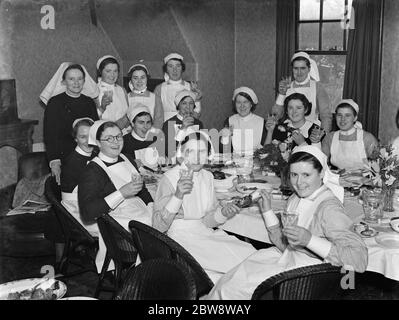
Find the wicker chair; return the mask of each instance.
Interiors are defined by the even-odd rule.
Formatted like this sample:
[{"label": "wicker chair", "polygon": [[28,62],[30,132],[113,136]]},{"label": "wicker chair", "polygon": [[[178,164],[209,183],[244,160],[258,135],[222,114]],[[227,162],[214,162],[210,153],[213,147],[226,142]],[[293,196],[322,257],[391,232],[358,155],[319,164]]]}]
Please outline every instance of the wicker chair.
[{"label": "wicker chair", "polygon": [[294,269],[278,274],[267,279],[256,288],[252,296],[252,300],[331,300],[339,298],[342,291],[340,285],[340,281],[342,277],[341,268],[332,265],[328,263],[313,265]]},{"label": "wicker chair", "polygon": [[195,280],[197,291],[197,298],[198,298],[208,293],[212,288],[214,284],[203,269],[200,264],[196,261],[194,257],[175,241],[166,235],[151,227],[134,220],[129,222],[129,227],[132,233],[133,238],[141,259],[143,261],[159,258],[173,259],[184,264],[190,271]]},{"label": "wicker chair", "polygon": [[[97,273],[95,262],[95,258],[98,250],[98,238],[94,237],[68,212],[61,203],[61,193],[60,188],[53,177],[48,177],[45,183],[45,195],[50,202],[62,231],[65,243],[65,245],[59,269],[62,274],[66,277],[70,277],[76,275],[81,274],[88,271]],[[89,258],[90,265],[87,268],[87,264],[77,262],[72,259],[72,254],[77,252],[83,260],[84,257]],[[80,267],[79,271],[68,273],[68,268],[70,264]]]},{"label": "wicker chair", "polygon": [[[107,249],[106,257],[101,271],[99,284],[102,283],[109,266],[110,260],[112,259],[115,265],[114,276],[114,296],[121,285],[123,271],[133,266],[134,267],[136,262],[138,253],[133,241],[131,234],[126,230],[114,219],[109,214],[105,214],[97,219],[98,226]],[[95,297],[97,297],[101,288],[98,286],[95,293]]]},{"label": "wicker chair", "polygon": [[136,267],[129,270],[126,276],[123,284],[115,299],[118,300],[196,300],[196,289],[195,280],[185,265],[177,261],[169,259],[152,259],[144,262]]}]

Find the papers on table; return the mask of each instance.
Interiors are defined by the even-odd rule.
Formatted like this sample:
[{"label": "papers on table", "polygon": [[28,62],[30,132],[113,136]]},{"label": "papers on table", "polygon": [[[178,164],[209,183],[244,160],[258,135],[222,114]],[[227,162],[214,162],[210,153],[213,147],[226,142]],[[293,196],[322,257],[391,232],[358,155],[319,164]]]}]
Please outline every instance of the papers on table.
[{"label": "papers on table", "polygon": [[41,211],[48,211],[51,206],[49,203],[40,202],[31,200],[26,200],[23,204],[11,210],[7,213],[7,216],[22,214],[29,213],[35,213]]}]

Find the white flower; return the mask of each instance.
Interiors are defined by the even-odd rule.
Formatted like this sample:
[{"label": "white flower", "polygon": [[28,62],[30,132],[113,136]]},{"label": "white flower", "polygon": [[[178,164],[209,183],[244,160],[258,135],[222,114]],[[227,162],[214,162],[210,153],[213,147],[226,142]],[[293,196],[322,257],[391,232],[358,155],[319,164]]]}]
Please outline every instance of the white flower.
[{"label": "white flower", "polygon": [[395,182],[396,178],[392,176],[388,177],[390,178],[384,183],[388,186],[390,186]]},{"label": "white flower", "polygon": [[280,125],[278,126],[278,130],[282,132],[286,132],[286,128],[284,126]]},{"label": "white flower", "polygon": [[389,155],[387,151],[386,152],[386,148],[381,148],[380,150],[380,154],[382,159],[388,159]]},{"label": "white flower", "polygon": [[288,147],[287,143],[284,143],[284,142],[280,144],[279,147],[279,148],[281,152],[285,152],[286,151]]},{"label": "white flower", "polygon": [[272,142],[272,144],[277,146],[280,142],[279,140],[275,139],[273,139]]}]

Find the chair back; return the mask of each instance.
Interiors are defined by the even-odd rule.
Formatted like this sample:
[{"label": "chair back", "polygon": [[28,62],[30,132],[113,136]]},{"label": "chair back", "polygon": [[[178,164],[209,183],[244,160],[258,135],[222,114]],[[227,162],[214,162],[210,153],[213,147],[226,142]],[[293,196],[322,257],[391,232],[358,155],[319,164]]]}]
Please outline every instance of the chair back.
[{"label": "chair back", "polygon": [[252,296],[252,300],[333,300],[338,298],[342,292],[340,282],[343,275],[340,267],[333,266],[327,262],[322,264],[313,265],[294,269],[278,274],[267,279],[256,288]]},{"label": "chair back", "polygon": [[115,299],[120,300],[196,300],[196,288],[194,279],[186,266],[179,262],[169,259],[152,259],[144,262],[137,266],[129,270],[125,278],[122,286]]},{"label": "chair back", "polygon": [[45,183],[45,194],[47,198],[50,202],[55,213],[58,221],[61,227],[64,238],[66,242],[73,241],[82,241],[90,243],[96,243],[97,241],[65,208],[61,203],[61,190],[54,177],[48,177]]},{"label": "chair back", "polygon": [[105,214],[97,219],[98,226],[103,239],[107,249],[107,254],[115,263],[126,264],[135,264],[137,257],[137,250],[133,241],[131,233],[123,228],[119,223],[108,214]]},{"label": "chair back", "polygon": [[160,258],[173,259],[185,265],[189,270],[195,280],[198,298],[208,293],[212,288],[214,284],[201,266],[190,253],[175,241],[166,235],[151,227],[135,220],[129,222],[129,227],[132,233],[133,239],[141,259],[143,261]]}]

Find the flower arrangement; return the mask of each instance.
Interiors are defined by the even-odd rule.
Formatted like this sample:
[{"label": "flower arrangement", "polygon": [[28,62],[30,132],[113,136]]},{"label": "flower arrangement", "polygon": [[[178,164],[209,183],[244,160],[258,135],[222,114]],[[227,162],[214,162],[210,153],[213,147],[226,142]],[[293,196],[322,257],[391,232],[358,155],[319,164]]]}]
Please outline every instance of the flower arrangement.
[{"label": "flower arrangement", "polygon": [[268,144],[261,148],[256,150],[254,154],[255,159],[258,159],[261,169],[264,170],[270,168],[274,172],[279,174],[281,169],[287,164],[283,157],[278,144],[272,143],[273,144]]},{"label": "flower arrangement", "polygon": [[393,145],[388,145],[386,146],[382,146],[378,149],[375,150],[374,156],[375,160],[370,161],[367,167],[368,171],[365,175],[370,178],[374,185],[374,186],[381,187],[385,191],[386,197],[385,202],[384,211],[394,211],[393,204],[393,197],[394,191],[399,184],[399,160],[397,155],[394,151]]},{"label": "flower arrangement", "polygon": [[382,146],[375,151],[375,160],[370,161],[367,167],[368,171],[366,175],[372,180],[374,185],[384,188],[395,188],[399,183],[399,160],[397,155],[394,150],[391,144],[387,146]]}]

